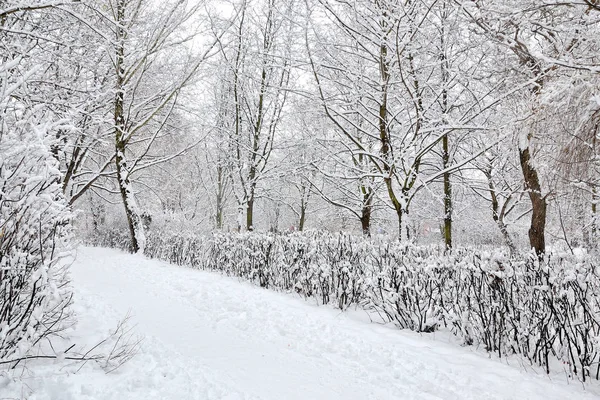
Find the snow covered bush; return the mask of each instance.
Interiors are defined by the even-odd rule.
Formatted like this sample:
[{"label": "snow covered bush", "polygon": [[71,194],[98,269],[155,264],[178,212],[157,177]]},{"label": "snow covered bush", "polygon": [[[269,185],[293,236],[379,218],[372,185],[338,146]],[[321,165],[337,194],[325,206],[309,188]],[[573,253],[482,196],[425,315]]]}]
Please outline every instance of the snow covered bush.
[{"label": "snow covered bush", "polygon": [[26,356],[28,351],[43,338],[60,331],[63,327],[71,297],[63,259],[69,235],[70,215],[62,194],[60,173],[49,142],[56,130],[66,128],[60,124],[52,124],[44,119],[43,111],[17,100],[21,96],[12,96],[16,91],[26,85],[20,77],[27,76],[27,71],[17,79],[18,59],[0,64],[0,254],[0,360],[17,358]]},{"label": "snow covered bush", "polygon": [[[586,256],[551,254],[541,261],[532,253],[511,256],[503,251],[459,248],[447,253],[442,247],[408,245],[397,242],[318,232],[298,233],[283,235],[253,233],[235,234],[216,233],[211,236],[154,233],[148,235],[147,255],[177,264],[212,270],[251,281],[262,287],[294,292],[324,304],[333,303],[342,310],[352,306],[361,307],[402,328],[422,332],[448,329],[468,345],[476,345],[501,357],[515,354],[550,371],[551,367],[560,363],[568,374],[586,379],[600,376],[600,289],[599,260]],[[103,241],[104,245],[121,241],[118,237]]]}]

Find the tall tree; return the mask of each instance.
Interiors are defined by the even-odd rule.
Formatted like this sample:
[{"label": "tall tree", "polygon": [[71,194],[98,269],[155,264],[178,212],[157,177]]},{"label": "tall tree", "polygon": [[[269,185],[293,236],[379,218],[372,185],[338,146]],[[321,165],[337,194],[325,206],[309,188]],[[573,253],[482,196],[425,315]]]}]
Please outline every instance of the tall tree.
[{"label": "tall tree", "polygon": [[[468,61],[469,47],[453,49],[447,38],[460,39],[458,32],[449,36],[450,16],[444,2],[411,2],[387,1],[343,3],[321,0],[321,9],[315,9],[311,35],[307,37],[311,65],[319,97],[325,112],[354,152],[368,160],[374,171],[365,170],[356,176],[372,176],[383,182],[389,202],[397,217],[398,235],[401,240],[410,235],[406,221],[414,197],[430,184],[443,178],[445,186],[445,222],[447,229],[446,244],[451,247],[451,200],[450,173],[462,167],[484,150],[477,150],[460,160],[450,158],[449,136],[458,134],[482,132],[482,127],[476,125],[478,116],[489,111],[492,100],[486,99],[485,95],[469,88],[466,77],[478,68],[479,64]],[[433,159],[440,144],[443,152],[442,168],[435,167]],[[377,147],[371,148],[364,143],[376,143]],[[323,22],[319,14],[324,14],[328,22]]]},{"label": "tall tree", "polygon": [[186,52],[185,44],[194,38],[193,34],[184,34],[184,25],[197,15],[200,4],[190,6],[184,0],[164,4],[161,12],[147,6],[146,2],[134,0],[110,0],[107,5],[111,13],[105,16],[106,38],[114,37],[104,44],[110,51],[108,56],[114,69],[111,74],[113,88],[111,101],[114,150],[109,159],[114,159],[116,183],[124,208],[131,239],[131,247],[134,252],[143,252],[145,245],[145,237],[141,214],[133,187],[133,177],[138,171],[172,159],[189,149],[185,146],[172,154],[153,155],[153,148],[164,138],[173,133],[173,126],[168,123],[177,105],[178,96],[183,87],[190,83],[201,64],[209,57],[218,38],[209,43],[199,54],[191,54],[179,64],[175,55],[179,52]]},{"label": "tall tree", "polygon": [[239,6],[238,18],[234,23],[236,28],[231,49],[222,48],[222,57],[229,69],[231,80],[231,98],[227,101],[231,108],[227,116],[235,122],[223,126],[229,127],[225,133],[230,140],[229,169],[238,205],[238,229],[245,229],[250,231],[254,229],[254,209],[259,183],[267,169],[289,92],[290,78],[290,61],[293,38],[291,17],[296,3],[267,0],[263,7],[257,7],[244,0]]},{"label": "tall tree", "polygon": [[519,158],[524,181],[532,206],[531,222],[528,234],[531,248],[540,256],[544,254],[546,245],[545,236],[549,190],[545,195],[542,186],[543,182],[534,144],[537,138],[550,138],[552,128],[544,119],[544,93],[552,90],[552,79],[557,75],[569,70],[584,70],[594,73],[595,68],[579,57],[585,57],[587,45],[580,39],[590,33],[590,24],[584,23],[592,13],[596,13],[595,2],[550,2],[540,5],[533,1],[519,2],[510,1],[504,2],[499,6],[485,1],[477,2],[460,2],[462,9],[484,34],[511,53],[517,65],[524,81],[528,83],[526,91],[527,97],[522,112],[524,123],[517,127]]}]

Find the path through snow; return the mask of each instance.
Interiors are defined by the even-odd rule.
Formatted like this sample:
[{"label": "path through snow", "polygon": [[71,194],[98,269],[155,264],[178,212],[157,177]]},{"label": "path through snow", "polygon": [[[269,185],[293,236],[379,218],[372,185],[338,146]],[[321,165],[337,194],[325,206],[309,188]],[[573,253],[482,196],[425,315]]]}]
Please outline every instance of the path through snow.
[{"label": "path through snow", "polygon": [[361,399],[597,399],[578,384],[525,371],[518,365],[505,365],[502,361],[492,360],[471,348],[463,348],[415,334],[361,321],[351,314],[341,313],[329,307],[318,307],[288,294],[276,293],[213,273],[178,267],[109,249],[81,248],[72,271],[82,329],[106,332],[119,317],[131,313],[137,331],[146,335],[139,356],[110,376],[94,370],[67,377],[53,377],[58,392],[67,385],[71,397],[52,397],[52,391],[42,391],[48,399],[290,399]]}]

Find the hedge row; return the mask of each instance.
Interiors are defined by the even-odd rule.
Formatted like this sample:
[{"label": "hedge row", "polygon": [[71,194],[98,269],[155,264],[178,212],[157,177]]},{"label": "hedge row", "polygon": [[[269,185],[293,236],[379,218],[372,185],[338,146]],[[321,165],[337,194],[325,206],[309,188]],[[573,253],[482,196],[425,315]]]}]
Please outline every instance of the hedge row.
[{"label": "hedge row", "polygon": [[[499,251],[495,253],[463,248],[447,253],[436,247],[424,247],[366,239],[340,234],[312,233],[297,233],[286,235],[257,234],[216,234],[204,237],[190,235],[150,233],[145,255],[176,264],[217,271],[253,282],[262,287],[296,292],[307,298],[315,298],[324,304],[333,303],[342,310],[354,304],[379,315],[386,321],[395,323],[398,327],[428,333],[444,326],[469,345],[479,345],[499,356],[518,354],[549,371],[558,360],[571,376],[578,376],[584,381],[591,377],[598,379],[600,372],[600,280],[597,261],[587,256],[553,255],[541,262],[529,254],[511,258]],[[127,248],[127,239],[114,232],[96,240],[99,245]]]}]

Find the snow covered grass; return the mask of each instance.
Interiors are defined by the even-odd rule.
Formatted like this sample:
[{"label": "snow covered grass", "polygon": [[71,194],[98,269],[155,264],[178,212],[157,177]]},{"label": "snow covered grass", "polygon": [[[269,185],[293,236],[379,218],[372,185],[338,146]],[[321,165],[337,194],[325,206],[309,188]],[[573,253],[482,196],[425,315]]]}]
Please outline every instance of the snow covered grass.
[{"label": "snow covered grass", "polygon": [[[385,322],[392,322],[399,327],[419,332],[432,332],[442,328],[448,329],[465,344],[478,346],[501,357],[519,354],[532,365],[543,366],[545,370],[566,371],[567,376],[585,381],[591,377],[597,379],[600,373],[600,277],[598,271],[598,260],[583,254],[572,256],[554,253],[541,263],[532,254],[522,254],[511,258],[504,252],[462,248],[449,253],[438,247],[406,245],[394,242],[314,232],[288,235],[244,234],[216,234],[212,237],[161,233],[149,234],[146,255],[177,264],[216,271],[245,279],[262,287],[295,292],[324,304],[332,303],[342,310],[355,305],[367,310]],[[112,241],[120,236],[110,235]]]},{"label": "snow covered grass", "polygon": [[594,399],[600,392],[594,383],[585,390],[580,382],[566,379],[563,373],[547,375],[516,357],[498,360],[473,347],[461,347],[447,341],[449,337],[439,333],[426,334],[390,329],[389,325],[370,324],[364,311],[351,309],[343,313],[332,307],[317,307],[315,301],[305,302],[294,293],[278,293],[216,273],[176,267],[140,256],[103,248],[81,248],[72,269],[73,286],[75,290],[74,306],[79,319],[78,327],[69,333],[68,341],[83,346],[93,344],[107,335],[124,316],[131,315],[129,323],[136,333],[145,336],[134,359],[107,375],[98,363],[76,364],[30,361],[0,378],[0,398],[48,400],[227,399],[325,399],[330,400],[399,399]]}]

